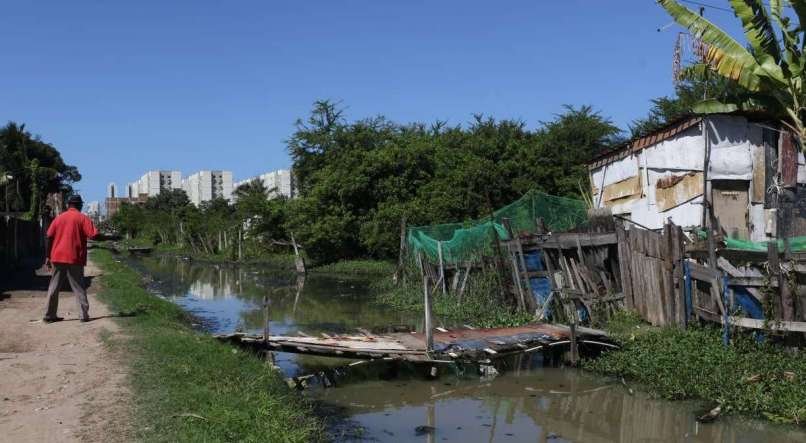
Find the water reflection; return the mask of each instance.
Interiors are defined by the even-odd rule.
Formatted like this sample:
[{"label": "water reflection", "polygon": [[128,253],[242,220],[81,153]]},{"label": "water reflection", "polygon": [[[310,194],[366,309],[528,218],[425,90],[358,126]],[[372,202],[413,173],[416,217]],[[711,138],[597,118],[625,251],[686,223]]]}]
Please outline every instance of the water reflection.
[{"label": "water reflection", "polygon": [[[390,365],[388,369],[371,365],[359,366],[337,383],[338,388],[309,390],[309,394],[338,410],[344,410],[349,418],[364,429],[363,433],[338,434],[337,439],[352,437],[374,441],[549,442],[571,441],[586,442],[660,442],[675,441],[698,442],[785,442],[806,441],[806,433],[755,421],[723,418],[712,424],[700,425],[694,420],[695,404],[653,399],[639,392],[632,396],[622,386],[580,371],[544,367],[539,353],[517,359],[500,377],[483,381],[473,371],[452,375],[448,372],[436,380],[429,380],[423,370],[407,370],[401,365]],[[421,328],[421,318],[415,313],[401,313],[366,302],[369,289],[366,281],[345,276],[311,276],[299,278],[292,272],[269,268],[196,263],[170,257],[144,257],[132,262],[154,278],[153,289],[197,315],[212,332],[230,332],[237,329],[260,334],[267,324],[272,334],[295,334],[301,331],[310,334],[354,331],[358,328],[380,330],[400,324],[405,328]],[[344,365],[345,361],[322,357],[277,353],[276,362],[287,376],[305,374]]]},{"label": "water reflection", "polygon": [[[714,424],[702,425],[695,421],[693,411],[696,406],[687,402],[671,402],[650,398],[643,393],[630,394],[619,384],[605,384],[601,378],[580,372],[554,368],[543,368],[538,370],[509,372],[491,381],[443,378],[431,381],[419,379],[368,382],[319,391],[317,396],[321,401],[345,406],[350,418],[365,429],[361,438],[382,441],[404,441],[519,442],[523,441],[540,442],[574,441],[579,442],[789,442],[804,441],[806,434],[757,422],[724,418]],[[434,432],[423,432],[420,426],[433,426]]]},{"label": "water reflection", "polygon": [[[371,330],[385,330],[391,326],[407,330],[421,329],[421,317],[413,313],[399,312],[366,302],[370,284],[364,279],[347,276],[313,275],[302,277],[286,270],[265,267],[202,263],[167,256],[141,257],[134,264],[140,267],[153,278],[152,289],[181,306],[202,320],[206,329],[215,333],[226,333],[238,330],[262,335],[267,323],[272,335],[285,335],[354,332],[359,328]],[[344,363],[340,361],[280,353],[276,357],[276,363],[289,376],[316,370],[324,366]]]}]

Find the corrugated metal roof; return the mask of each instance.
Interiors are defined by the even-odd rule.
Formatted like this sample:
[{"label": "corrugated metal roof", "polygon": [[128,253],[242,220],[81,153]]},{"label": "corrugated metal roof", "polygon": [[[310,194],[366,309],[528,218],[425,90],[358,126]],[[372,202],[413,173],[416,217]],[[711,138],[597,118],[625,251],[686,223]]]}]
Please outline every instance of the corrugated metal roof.
[{"label": "corrugated metal roof", "polygon": [[602,154],[593,159],[589,164],[589,169],[594,169],[624,158],[630,155],[638,152],[645,148],[656,144],[662,141],[670,138],[698,124],[703,120],[700,116],[695,117],[687,116],[675,120],[664,126],[644,136],[633,139],[620,146],[615,149]]}]

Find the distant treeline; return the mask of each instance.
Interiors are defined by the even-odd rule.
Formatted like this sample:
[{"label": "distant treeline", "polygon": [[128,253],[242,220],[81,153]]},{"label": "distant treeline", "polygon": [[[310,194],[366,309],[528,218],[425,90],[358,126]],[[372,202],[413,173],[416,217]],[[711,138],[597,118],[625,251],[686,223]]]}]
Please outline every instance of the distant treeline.
[{"label": "distant treeline", "polygon": [[[241,249],[249,258],[277,248],[292,237],[304,247],[308,256],[319,263],[360,257],[393,258],[398,254],[400,225],[402,218],[410,226],[463,221],[485,216],[533,189],[560,196],[580,198],[589,188],[586,164],[594,155],[624,142],[623,131],[590,107],[565,107],[561,113],[531,129],[522,121],[498,120],[477,114],[467,125],[449,125],[445,122],[400,124],[379,116],[349,122],[338,105],[329,101],[316,101],[308,118],[298,120],[287,144],[300,196],[294,199],[265,199],[268,191],[259,183],[251,183],[236,190],[237,201],[233,205],[219,200],[194,208],[179,190],[150,199],[144,207],[124,207],[113,221],[118,228],[134,237],[145,237],[164,244],[191,248],[199,252],[237,254],[239,229],[245,228]],[[702,94],[704,83],[681,83],[674,96],[655,99],[647,118],[634,121],[630,128],[632,136],[644,134],[685,113]],[[729,88],[712,80],[708,86],[711,91],[724,91]]]},{"label": "distant treeline", "polygon": [[181,190],[163,193],[140,207],[124,206],[111,222],[122,231],[136,237],[146,236],[155,242],[189,247],[199,252],[236,254],[239,228],[247,227],[241,249],[252,255],[269,250],[280,241],[288,240],[293,235],[312,259],[321,262],[360,257],[391,258],[398,253],[400,220],[405,217],[409,226],[466,220],[486,215],[534,188],[556,195],[575,196],[588,187],[585,161],[618,141],[619,129],[589,107],[566,108],[562,114],[530,131],[523,122],[476,116],[467,126],[448,126],[444,122],[400,124],[379,116],[350,122],[333,102],[318,101],[308,119],[297,121],[296,130],[287,141],[300,196],[294,199],[265,199],[268,191],[257,181],[235,190],[236,202],[211,201],[195,209]]}]

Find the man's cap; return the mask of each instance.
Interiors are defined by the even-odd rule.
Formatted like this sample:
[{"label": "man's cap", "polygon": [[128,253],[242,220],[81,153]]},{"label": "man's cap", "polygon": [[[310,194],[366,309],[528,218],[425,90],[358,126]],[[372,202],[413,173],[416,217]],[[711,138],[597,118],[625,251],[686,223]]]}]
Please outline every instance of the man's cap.
[{"label": "man's cap", "polygon": [[83,201],[80,195],[75,194],[70,196],[67,201],[68,204],[81,204],[84,202]]}]

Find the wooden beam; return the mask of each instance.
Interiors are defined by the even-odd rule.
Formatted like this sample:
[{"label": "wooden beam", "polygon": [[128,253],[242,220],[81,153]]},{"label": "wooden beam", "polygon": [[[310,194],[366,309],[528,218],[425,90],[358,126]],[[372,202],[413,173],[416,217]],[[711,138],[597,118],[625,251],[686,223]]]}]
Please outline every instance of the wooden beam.
[{"label": "wooden beam", "polygon": [[539,248],[564,249],[575,249],[579,246],[584,246],[588,247],[613,245],[617,244],[616,232],[611,233],[593,233],[589,234],[573,233],[558,233],[552,234],[547,240],[541,240],[537,237],[524,238],[521,242],[523,246],[535,246]]},{"label": "wooden beam", "polygon": [[765,320],[736,317],[730,317],[729,324],[746,328],[766,330],[794,332],[806,332],[806,322],[784,321],[768,321],[765,329]]}]

